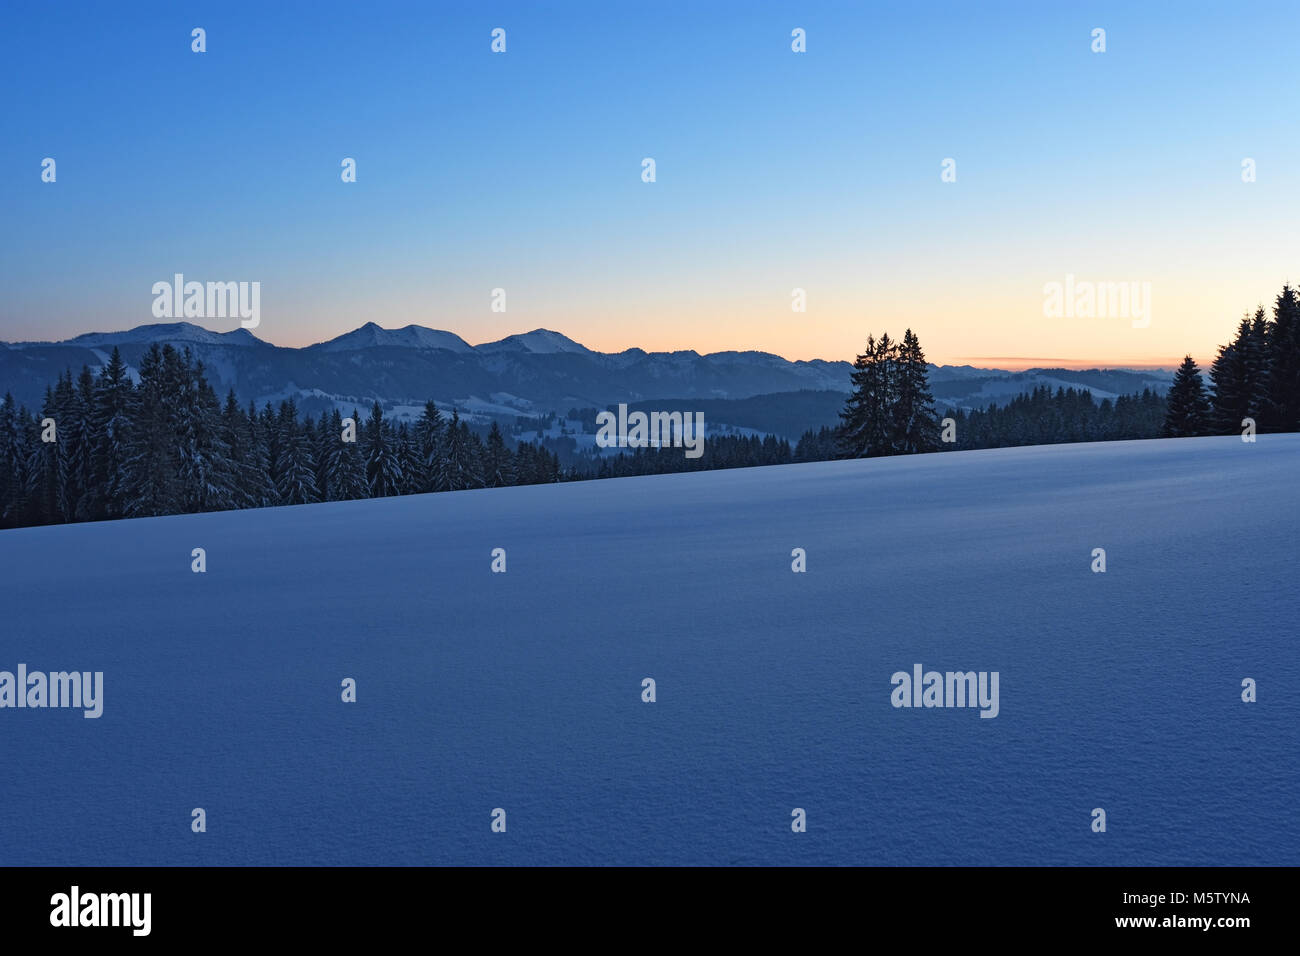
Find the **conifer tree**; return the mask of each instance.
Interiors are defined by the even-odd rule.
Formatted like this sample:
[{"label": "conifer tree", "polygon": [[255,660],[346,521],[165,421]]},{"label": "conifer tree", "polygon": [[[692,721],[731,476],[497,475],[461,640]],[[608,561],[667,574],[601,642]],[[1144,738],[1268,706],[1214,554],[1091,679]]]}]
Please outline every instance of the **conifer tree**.
[{"label": "conifer tree", "polygon": [[271,456],[268,435],[270,428],[271,409],[268,403],[260,415],[254,403],[250,400],[243,424],[245,438],[244,443],[246,467],[244,473],[244,495],[250,507],[268,507],[278,504],[278,492],[272,479]]},{"label": "conifer tree", "polygon": [[1256,311],[1244,336],[1239,336],[1238,345],[1243,357],[1244,387],[1246,406],[1245,414],[1258,420],[1265,415],[1267,403],[1269,379],[1271,326],[1264,309],[1261,305]]},{"label": "conifer tree", "polygon": [[133,422],[131,416],[134,400],[134,386],[129,377],[119,349],[115,346],[106,365],[102,368],[96,381],[92,419],[94,442],[92,458],[94,508],[89,518],[117,518],[122,516],[124,469]]},{"label": "conifer tree", "polygon": [[448,490],[449,486],[445,457],[445,424],[435,403],[431,400],[426,403],[423,413],[416,423],[413,436],[420,464],[421,491],[432,492]]},{"label": "conifer tree", "polygon": [[412,429],[406,422],[402,422],[395,430],[396,449],[401,477],[400,485],[402,494],[416,494],[423,493],[428,483],[424,470],[423,462]]},{"label": "conifer tree", "polygon": [[458,412],[454,411],[453,418],[448,427],[447,468],[451,490],[462,490],[484,486],[483,465],[484,449],[481,439],[470,430],[467,423],[459,419]]},{"label": "conifer tree", "polygon": [[898,347],[885,332],[878,341],[869,334],[866,349],[856,358],[851,378],[853,389],[841,413],[840,450],[845,457],[855,458],[892,454],[894,450],[895,406],[898,390]]},{"label": "conifer tree", "polygon": [[20,490],[24,480],[19,468],[21,443],[20,434],[21,425],[18,416],[18,410],[12,394],[6,393],[0,405],[0,527],[14,527],[18,520],[18,508],[21,498]]},{"label": "conifer tree", "polygon": [[1241,428],[1241,420],[1251,416],[1251,398],[1243,346],[1250,341],[1251,324],[1249,318],[1243,318],[1239,326],[1237,337],[1233,342],[1219,347],[1217,355],[1209,370],[1213,393],[1210,423],[1213,430],[1220,433],[1229,433]]},{"label": "conifer tree", "polygon": [[[354,434],[357,440],[343,441],[344,426],[342,417],[336,408],[333,414],[328,434],[321,439],[326,450],[325,464],[329,500],[352,500],[369,496],[363,453],[364,432],[360,431],[360,424]],[[350,417],[354,423],[360,423],[360,413],[354,408]]]},{"label": "conifer tree", "polygon": [[917,336],[908,328],[899,352],[898,392],[895,407],[895,438],[894,449],[897,453],[907,454],[936,451],[939,446],[939,423],[934,411],[934,399],[928,384],[928,366]]},{"label": "conifer tree", "polygon": [[453,409],[453,416],[447,424],[445,438],[443,445],[443,465],[439,482],[447,490],[454,491],[467,489],[473,486],[469,460],[469,451],[465,446],[468,432],[463,427],[457,409]]},{"label": "conifer tree", "polygon": [[1275,431],[1300,431],[1300,294],[1287,283],[1275,300],[1273,321],[1268,329],[1266,349],[1268,356],[1264,387],[1264,418],[1269,429]]},{"label": "conifer tree", "polygon": [[73,520],[81,521],[93,519],[100,509],[98,501],[94,469],[94,457],[96,440],[94,423],[95,411],[95,379],[88,366],[83,366],[76,385],[76,395],[70,427],[73,440],[71,450],[71,470],[76,491]]},{"label": "conifer tree", "polygon": [[230,461],[230,451],[223,438],[220,414],[220,404],[212,387],[205,377],[202,363],[194,361],[190,352],[186,348],[177,367],[179,396],[173,410],[173,424],[179,456],[177,479],[180,483],[184,512],[198,512],[230,509],[236,505],[236,477]]},{"label": "conifer tree", "polygon": [[230,473],[230,508],[245,508],[254,506],[250,493],[250,453],[244,416],[232,388],[227,395],[218,426],[222,443],[227,450],[227,462]]},{"label": "conifer tree", "polygon": [[282,403],[276,424],[277,434],[276,489],[280,503],[286,505],[311,503],[319,500],[315,479],[316,464],[312,454],[314,435],[307,432],[299,422],[296,404],[291,397]]},{"label": "conifer tree", "polygon": [[57,520],[64,522],[75,520],[76,508],[80,493],[75,480],[78,435],[75,422],[79,415],[77,408],[77,399],[70,372],[59,376],[53,395],[53,406],[45,413],[57,421],[57,442],[55,446],[57,467],[56,488],[54,501]]},{"label": "conifer tree", "polygon": [[270,503],[278,504],[280,481],[279,467],[281,460],[280,446],[281,432],[277,413],[268,400],[257,417],[257,422],[261,445],[265,451],[268,482],[271,496]]},{"label": "conifer tree", "polygon": [[1168,410],[1165,421],[1165,433],[1167,437],[1189,437],[1207,434],[1210,408],[1198,367],[1189,354],[1177,370],[1167,398]]},{"label": "conifer tree", "polygon": [[[314,429],[313,459],[316,465],[315,480],[319,501],[332,501],[340,499],[333,496],[330,486],[330,464],[329,460],[331,448],[336,444],[341,444],[341,418],[336,407],[331,413],[321,412]],[[335,419],[339,420],[339,430],[333,430],[333,423]]]},{"label": "conifer tree", "polygon": [[493,420],[489,434],[484,455],[484,476],[487,487],[503,487],[513,484],[513,473],[511,455],[505,444],[503,436],[497,422]]},{"label": "conifer tree", "polygon": [[[49,423],[57,417],[53,388],[47,386],[41,409],[30,425],[30,437],[27,445],[26,484],[25,494],[32,522],[46,524],[59,521],[63,467],[60,461],[60,447],[57,441],[48,442],[43,439],[51,433]],[[54,422],[52,435],[57,438],[57,421]]]},{"label": "conifer tree", "polygon": [[179,357],[170,344],[161,348],[155,342],[140,360],[139,379],[131,414],[132,423],[123,469],[121,512],[126,518],[180,513],[184,504],[178,476],[180,457],[172,410],[180,399],[179,376],[177,372]]},{"label": "conifer tree", "polygon": [[383,411],[377,400],[373,405],[365,430],[365,446],[366,479],[370,497],[383,497],[399,494],[401,489],[401,472],[391,428],[383,419]]}]

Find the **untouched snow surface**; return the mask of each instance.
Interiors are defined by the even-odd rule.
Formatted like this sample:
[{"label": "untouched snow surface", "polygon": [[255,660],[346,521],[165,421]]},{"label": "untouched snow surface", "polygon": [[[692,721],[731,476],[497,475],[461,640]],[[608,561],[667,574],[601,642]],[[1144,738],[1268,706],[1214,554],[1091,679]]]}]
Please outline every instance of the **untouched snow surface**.
[{"label": "untouched snow surface", "polygon": [[[0,579],[6,592],[0,669],[104,671],[104,716],[91,720],[72,710],[0,709],[6,864],[475,863],[1296,864],[1300,655],[1297,650],[1300,435],[1264,436],[1247,445],[1236,437],[1036,447],[666,476],[0,532]],[[891,676],[919,664],[938,671],[998,671],[999,716],[982,720],[977,709],[894,709]],[[507,549],[507,574],[490,573],[491,551]],[[807,573],[791,573],[791,549],[807,549]],[[207,573],[191,573],[191,549],[206,548]],[[192,808],[206,809],[208,832],[191,833]],[[357,680],[357,702],[340,702],[342,679]],[[792,809],[806,809],[807,833],[791,833]],[[1257,681],[1259,702],[1242,703],[1242,679]],[[1091,572],[1093,548],[1106,549],[1107,573]],[[491,812],[507,810],[507,833],[491,832]],[[1107,810],[1107,833],[1089,828],[1096,807]],[[641,702],[645,677],[657,681],[657,702]]]}]

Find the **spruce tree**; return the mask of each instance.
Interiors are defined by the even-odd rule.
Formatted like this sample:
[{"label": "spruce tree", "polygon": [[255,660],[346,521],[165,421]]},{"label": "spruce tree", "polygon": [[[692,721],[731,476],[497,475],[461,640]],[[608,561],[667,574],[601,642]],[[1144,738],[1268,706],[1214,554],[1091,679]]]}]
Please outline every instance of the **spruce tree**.
[{"label": "spruce tree", "polygon": [[1164,429],[1166,437],[1189,437],[1207,434],[1210,408],[1198,367],[1189,354],[1178,368],[1168,394],[1168,410],[1166,415]]},{"label": "spruce tree", "polygon": [[[357,440],[343,441],[343,416],[335,409],[326,433],[319,438],[323,450],[328,500],[337,501],[364,498],[369,496],[363,456],[364,433],[358,424],[353,433]],[[354,409],[350,417],[355,424],[360,421],[359,412]]]},{"label": "spruce tree", "polygon": [[57,421],[57,491],[56,502],[58,521],[69,522],[76,519],[76,508],[81,493],[76,481],[79,435],[76,423],[80,416],[76,391],[73,384],[70,372],[59,376],[53,395],[53,406],[47,413]]},{"label": "spruce tree", "polygon": [[445,424],[435,403],[431,400],[426,403],[421,417],[416,422],[413,437],[420,465],[421,492],[448,491],[448,474],[445,457]]},{"label": "spruce tree", "polygon": [[917,336],[908,328],[905,333],[899,356],[898,392],[895,407],[895,451],[904,454],[931,452],[939,448],[939,423],[934,411],[934,399],[928,384],[928,366]]},{"label": "spruce tree", "polygon": [[177,370],[179,377],[180,396],[173,410],[173,424],[179,459],[177,477],[181,487],[182,509],[189,513],[229,509],[235,507],[237,488],[236,474],[230,459],[230,450],[223,437],[220,404],[213,389],[206,379],[202,363],[195,361],[187,348],[181,356]]},{"label": "spruce tree", "polygon": [[1237,338],[1231,343],[1219,347],[1217,355],[1209,370],[1213,393],[1210,423],[1214,431],[1225,434],[1239,430],[1243,419],[1251,416],[1251,397],[1244,348],[1250,343],[1251,325],[1249,318],[1243,318],[1239,326]]},{"label": "spruce tree", "polygon": [[[341,444],[341,420],[336,407],[332,414],[322,411],[314,427],[314,442],[312,450],[313,457],[316,467],[315,480],[319,501],[329,501],[340,500],[333,496],[330,486],[330,464],[329,459],[331,448],[336,444]],[[339,419],[339,430],[333,430],[333,419]]]},{"label": "spruce tree", "polygon": [[[60,521],[61,477],[63,470],[60,461],[60,447],[57,441],[48,442],[43,439],[51,434],[48,423],[57,416],[53,388],[47,386],[41,410],[30,423],[27,451],[25,495],[31,523],[48,524]],[[58,437],[57,420],[52,435]]]},{"label": "spruce tree", "polygon": [[346,500],[361,499],[369,496],[363,440],[364,435],[362,419],[358,410],[354,408],[350,416],[354,425],[355,440],[344,443],[344,455],[342,460],[343,490],[342,496]]},{"label": "spruce tree", "polygon": [[445,438],[443,445],[443,465],[439,483],[451,491],[463,490],[472,486],[468,463],[468,451],[464,446],[466,438],[457,409],[453,409],[453,416],[447,424]]},{"label": "spruce tree", "polygon": [[1268,356],[1264,387],[1265,405],[1264,416],[1270,431],[1300,431],[1300,294],[1287,283],[1275,300],[1274,319],[1268,329],[1266,348]]},{"label": "spruce tree", "polygon": [[134,405],[134,386],[129,377],[119,349],[115,346],[106,365],[102,368],[96,381],[92,419],[95,444],[92,455],[94,502],[93,518],[118,518],[124,514],[123,473],[133,424],[131,416]]},{"label": "spruce tree", "polygon": [[222,442],[227,451],[227,457],[231,478],[231,508],[242,508],[253,507],[250,492],[250,460],[247,432],[244,415],[232,388],[227,395],[218,426]]},{"label": "spruce tree", "polygon": [[370,497],[382,497],[400,494],[401,489],[401,479],[400,464],[396,453],[395,442],[391,427],[383,420],[383,411],[377,400],[372,407],[371,414],[365,428],[365,457],[366,479]]},{"label": "spruce tree", "polygon": [[243,489],[245,498],[250,502],[249,507],[266,507],[278,504],[278,493],[272,479],[270,451],[267,421],[271,414],[269,402],[259,415],[254,402],[250,400],[243,422],[245,464]]},{"label": "spruce tree", "polygon": [[25,478],[21,463],[25,457],[22,445],[22,424],[13,394],[7,393],[0,405],[0,527],[14,527],[19,523]]},{"label": "spruce tree", "polygon": [[489,434],[484,455],[484,475],[487,487],[504,487],[513,484],[512,465],[511,456],[497,422],[493,420]]},{"label": "spruce tree", "polygon": [[122,471],[121,510],[124,517],[151,516],[180,513],[183,502],[179,478],[179,455],[172,411],[181,399],[179,380],[176,369],[179,359],[171,345],[160,348],[156,343],[141,357],[139,369],[140,381],[135,393],[131,417],[132,421]]},{"label": "spruce tree", "polygon": [[483,447],[481,441],[459,417],[458,410],[453,410],[453,416],[447,427],[446,459],[447,481],[450,490],[463,490],[483,486]]},{"label": "spruce tree", "polygon": [[79,521],[92,520],[103,508],[98,500],[95,475],[95,378],[88,366],[84,365],[77,380],[75,408],[71,426],[74,436],[72,455],[72,469],[77,490],[74,519]]},{"label": "spruce tree", "polygon": [[1270,368],[1270,340],[1272,328],[1264,309],[1261,305],[1256,311],[1244,336],[1239,334],[1237,345],[1243,357],[1244,381],[1245,415],[1259,420],[1266,414]]},{"label": "spruce tree", "polygon": [[319,499],[315,479],[316,464],[312,452],[314,435],[308,433],[298,421],[297,407],[293,399],[289,399],[282,403],[276,424],[277,434],[277,456],[275,470],[277,484],[276,489],[280,503],[286,505],[313,503]]},{"label": "spruce tree", "polygon": [[879,340],[869,335],[866,348],[856,359],[851,377],[853,389],[840,416],[839,445],[843,456],[853,458],[892,454],[895,429],[894,410],[898,389],[898,347],[885,332]]}]

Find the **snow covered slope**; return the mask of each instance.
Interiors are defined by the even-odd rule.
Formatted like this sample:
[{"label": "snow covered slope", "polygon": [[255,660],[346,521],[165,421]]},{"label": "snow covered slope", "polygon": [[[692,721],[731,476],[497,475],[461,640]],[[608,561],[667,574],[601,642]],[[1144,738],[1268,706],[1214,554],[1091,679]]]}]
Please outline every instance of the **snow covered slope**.
[{"label": "snow covered slope", "polygon": [[[631,863],[1298,864],[1294,808],[1300,726],[1296,488],[1300,435],[1263,436],[1253,445],[1233,437],[1010,449],[665,476],[0,532],[5,610],[0,669],[104,671],[104,716],[88,721],[75,711],[0,709],[0,804],[14,826],[4,844],[6,863]],[[1000,673],[999,716],[983,720],[976,709],[894,709],[891,675],[925,669]],[[190,832],[192,808],[207,810],[208,833]],[[507,549],[507,573],[490,573],[493,548]],[[191,549],[206,548],[207,573],[191,573]],[[806,809],[807,833],[791,833],[791,809]],[[1242,703],[1242,679],[1258,681],[1258,703]],[[490,832],[492,810],[507,809],[507,833]],[[791,573],[792,548],[806,549],[807,573]],[[1107,833],[1090,832],[1095,807],[1108,811]],[[344,678],[357,680],[356,703],[339,700]],[[1106,549],[1107,572],[1091,572],[1094,548]],[[641,701],[645,677],[657,681],[657,702]]]}]

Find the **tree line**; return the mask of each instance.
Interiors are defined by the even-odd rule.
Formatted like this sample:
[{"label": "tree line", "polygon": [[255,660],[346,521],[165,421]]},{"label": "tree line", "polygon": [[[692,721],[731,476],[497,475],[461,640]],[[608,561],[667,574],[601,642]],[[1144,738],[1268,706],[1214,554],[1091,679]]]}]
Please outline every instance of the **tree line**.
[{"label": "tree line", "polygon": [[1098,403],[1088,389],[1058,388],[1055,392],[1048,386],[1039,386],[1032,391],[1017,396],[1005,405],[969,411],[949,410],[947,416],[955,421],[955,441],[942,447],[955,450],[1061,443],[1143,439],[1160,437],[1167,410],[1164,396],[1147,388],[1138,394],[1104,398]]},{"label": "tree line", "polygon": [[593,453],[582,458],[573,466],[571,477],[580,480],[750,467],[788,463],[795,460],[789,440],[772,436],[717,435],[708,437],[703,444],[701,457],[693,459],[686,458],[679,448],[638,448],[612,456],[604,456]]},{"label": "tree line", "polygon": [[[1161,437],[1167,405],[1162,395],[1148,388],[1137,394],[1095,400],[1089,389],[1059,388],[1054,392],[1048,386],[1040,386],[1001,405],[990,404],[986,409],[963,410],[948,408],[943,417],[951,420],[951,442],[941,440],[947,429],[942,422],[936,423],[936,450],[948,451],[1073,442],[1125,440]],[[828,426],[805,432],[794,448],[793,461],[819,461],[844,457],[844,435],[841,427]]]},{"label": "tree line", "polygon": [[1168,397],[1169,408],[1163,433],[1169,438],[1241,432],[1254,423],[1255,430],[1263,432],[1300,431],[1300,294],[1287,283],[1275,299],[1271,318],[1261,306],[1241,319],[1233,339],[1220,347],[1208,373],[1212,384],[1208,389],[1193,358],[1187,355],[1177,372]]},{"label": "tree line", "polygon": [[377,402],[364,420],[355,410],[346,422],[338,411],[301,419],[292,397],[273,405],[240,407],[232,390],[223,406],[191,352],[154,344],[140,361],[138,382],[133,382],[117,349],[96,376],[85,366],[79,375],[63,374],[47,393],[38,414],[16,406],[10,394],[0,404],[0,527],[6,527],[274,506],[557,481],[564,477],[557,456],[541,447],[523,443],[510,450],[495,422],[485,441],[454,413],[448,420],[431,401],[414,424],[387,421]]},{"label": "tree line", "polygon": [[853,363],[852,391],[843,408],[839,425],[805,432],[794,449],[793,460],[807,461],[1020,445],[1230,434],[1252,429],[1263,432],[1300,431],[1300,294],[1287,283],[1276,298],[1271,318],[1262,307],[1240,320],[1234,340],[1220,347],[1208,374],[1213,386],[1207,388],[1191,355],[1183,360],[1165,397],[1151,391],[1096,402],[1089,390],[1035,388],[1004,405],[967,412],[949,409],[940,423],[928,385],[927,364],[918,339],[908,328],[901,343],[869,335],[866,348]]}]

